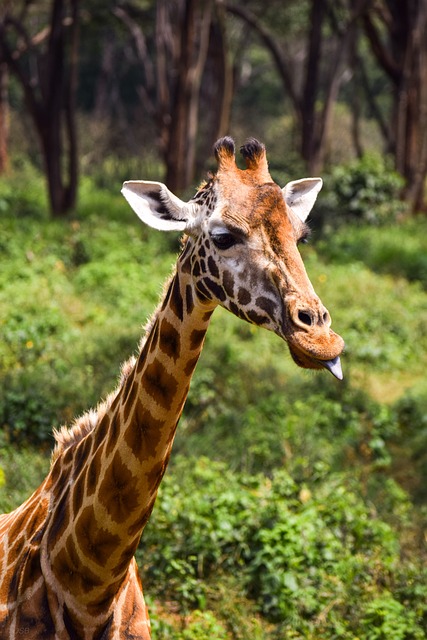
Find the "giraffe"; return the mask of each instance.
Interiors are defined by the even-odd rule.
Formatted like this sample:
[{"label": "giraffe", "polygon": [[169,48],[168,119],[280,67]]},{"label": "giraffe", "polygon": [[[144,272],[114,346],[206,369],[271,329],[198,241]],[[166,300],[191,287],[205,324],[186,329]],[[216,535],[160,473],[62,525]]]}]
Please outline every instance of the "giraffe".
[{"label": "giraffe", "polygon": [[344,347],[343,339],[331,330],[331,317],[317,296],[306,273],[297,245],[306,238],[308,231],[305,221],[323,184],[319,177],[295,181],[281,189],[270,177],[264,145],[251,138],[240,149],[246,165],[242,170],[236,164],[234,140],[225,136],[214,145],[217,170],[188,203],[183,202],[159,182],[125,181],[122,194],[143,222],[159,230],[184,232],[182,249],[159,305],[148,323],[138,354],[123,365],[119,384],[106,400],[57,433],[50,471],[35,493],[12,513],[0,515],[0,637],[6,639],[137,639],[150,639],[149,619],[134,555],[143,530],[151,514],[159,486],[168,462],[177,426],[214,308],[220,305],[242,319],[272,331],[286,342],[294,362],[305,369],[327,369],[339,379],[343,378],[339,359]]}]

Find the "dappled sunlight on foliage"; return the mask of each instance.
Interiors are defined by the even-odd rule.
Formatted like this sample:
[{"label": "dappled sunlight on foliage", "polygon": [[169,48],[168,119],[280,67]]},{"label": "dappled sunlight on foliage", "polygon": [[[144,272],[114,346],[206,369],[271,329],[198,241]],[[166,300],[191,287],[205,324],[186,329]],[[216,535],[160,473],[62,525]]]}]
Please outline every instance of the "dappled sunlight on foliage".
[{"label": "dappled sunlight on foliage", "polygon": [[[327,637],[352,638],[362,632],[371,616],[379,615],[386,602],[388,607],[384,620],[390,625],[398,621],[404,630],[415,634],[401,637],[421,638],[427,610],[424,598],[427,593],[427,586],[417,595],[416,612],[406,612],[402,589],[405,583],[405,572],[412,566],[402,561],[398,536],[391,526],[376,515],[372,503],[361,496],[350,473],[329,473],[320,481],[297,482],[282,468],[268,477],[263,474],[249,475],[231,472],[227,466],[207,460],[178,457],[162,486],[158,503],[138,551],[138,556],[150,593],[175,604],[182,615],[194,607],[210,605],[209,581],[223,574],[238,575],[248,597],[254,601],[259,612],[282,628],[314,637],[321,632]],[[407,501],[403,492],[395,504]]]}]

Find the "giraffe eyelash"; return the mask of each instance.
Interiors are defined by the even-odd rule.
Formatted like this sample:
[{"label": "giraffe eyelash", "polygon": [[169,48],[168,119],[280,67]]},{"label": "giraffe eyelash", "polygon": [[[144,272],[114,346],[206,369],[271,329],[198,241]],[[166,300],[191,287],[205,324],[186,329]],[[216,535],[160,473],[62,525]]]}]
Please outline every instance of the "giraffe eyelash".
[{"label": "giraffe eyelash", "polygon": [[305,244],[309,243],[312,233],[311,229],[307,226],[306,225],[297,242],[297,244]]}]

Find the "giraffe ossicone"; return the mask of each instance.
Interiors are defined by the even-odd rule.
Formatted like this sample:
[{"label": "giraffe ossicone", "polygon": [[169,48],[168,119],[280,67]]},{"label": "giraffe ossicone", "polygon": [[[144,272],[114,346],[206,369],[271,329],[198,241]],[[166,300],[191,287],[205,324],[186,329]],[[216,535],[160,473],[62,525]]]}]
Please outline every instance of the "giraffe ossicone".
[{"label": "giraffe ossicone", "polygon": [[160,304],[147,325],[138,356],[125,363],[118,387],[104,402],[55,434],[57,441],[48,476],[30,498],[10,514],[0,515],[0,637],[9,640],[24,637],[43,640],[150,638],[150,628],[134,554],[156,499],[157,491],[168,462],[176,430],[213,311],[219,305],[249,322],[274,332],[287,343],[292,357],[299,366],[310,369],[327,369],[339,379],[342,375],[339,357],[344,347],[343,339],[331,330],[331,318],[311,285],[297,247],[309,232],[305,222],[322,185],[320,177],[294,181],[282,189],[270,178],[265,147],[253,138],[240,148],[247,168],[241,169],[236,165],[234,141],[228,137],[220,139],[213,148],[219,169],[188,203],[181,201],[161,182],[129,181],[123,184],[123,195],[143,222],[159,230],[183,232],[183,247]]}]

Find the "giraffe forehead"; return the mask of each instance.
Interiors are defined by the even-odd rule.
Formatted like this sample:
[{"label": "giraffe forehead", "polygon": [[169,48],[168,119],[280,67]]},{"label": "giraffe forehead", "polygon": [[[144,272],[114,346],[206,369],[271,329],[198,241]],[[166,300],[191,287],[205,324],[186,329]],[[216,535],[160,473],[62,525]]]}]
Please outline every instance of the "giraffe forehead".
[{"label": "giraffe forehead", "polygon": [[228,226],[240,229],[248,235],[254,231],[264,229],[270,240],[284,242],[288,236],[294,238],[294,221],[289,217],[287,208],[281,188],[273,182],[258,184],[239,183],[235,181],[233,185],[226,185],[221,189],[222,184],[218,190],[217,207],[213,219],[222,221]]}]

